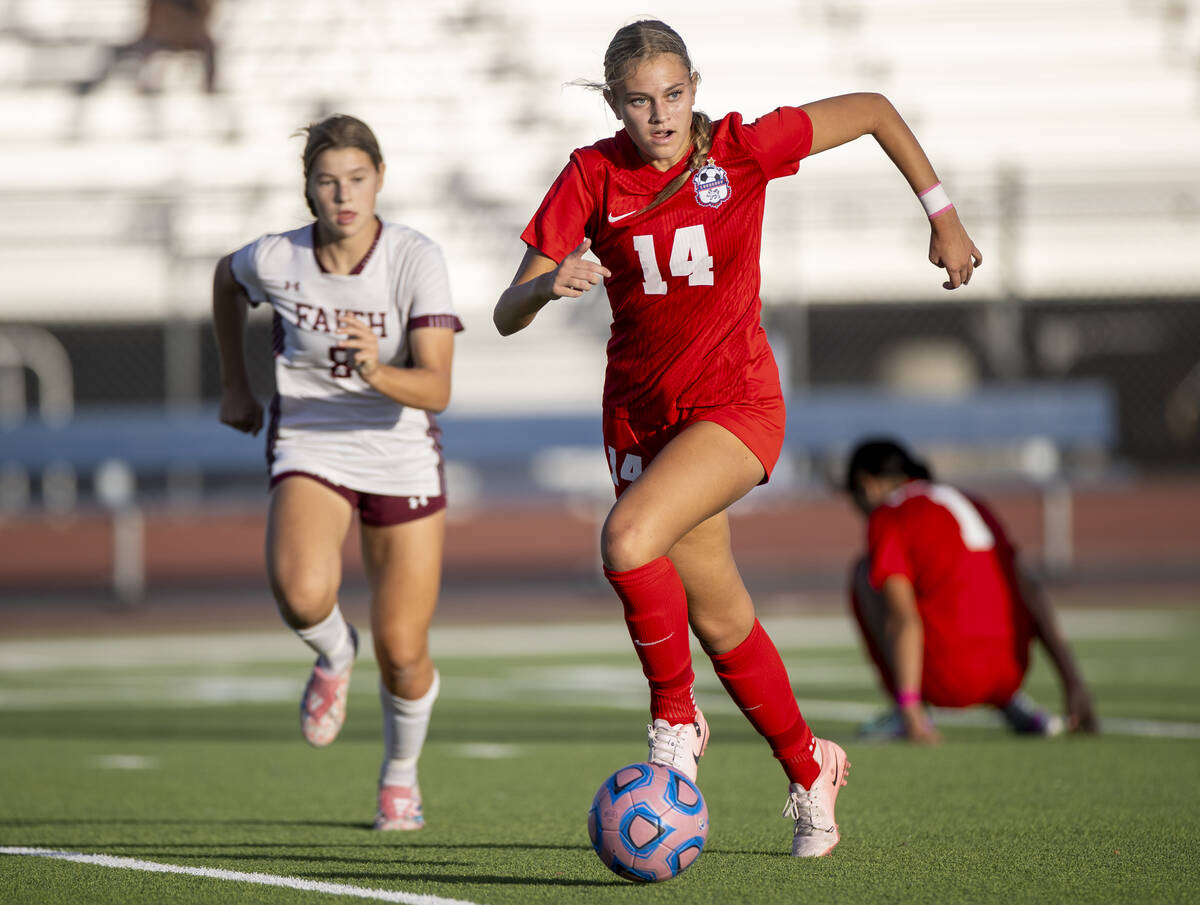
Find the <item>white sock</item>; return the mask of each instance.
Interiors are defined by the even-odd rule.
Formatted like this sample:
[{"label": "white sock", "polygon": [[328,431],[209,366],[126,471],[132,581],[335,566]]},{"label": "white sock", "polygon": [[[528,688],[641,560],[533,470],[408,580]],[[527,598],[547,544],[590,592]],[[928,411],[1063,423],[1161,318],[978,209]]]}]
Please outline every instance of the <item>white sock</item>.
[{"label": "white sock", "polygon": [[334,672],[343,672],[352,665],[356,653],[348,626],[340,610],[339,606],[336,602],[329,616],[315,625],[305,629],[297,629],[296,634],[323,659],[325,667]]},{"label": "white sock", "polygon": [[428,692],[419,699],[409,700],[392,695],[381,680],[379,688],[383,718],[384,740],[384,757],[381,769],[380,785],[416,786],[417,782],[417,762],[426,737],[434,703],[440,689],[440,676],[435,668],[432,684]]}]

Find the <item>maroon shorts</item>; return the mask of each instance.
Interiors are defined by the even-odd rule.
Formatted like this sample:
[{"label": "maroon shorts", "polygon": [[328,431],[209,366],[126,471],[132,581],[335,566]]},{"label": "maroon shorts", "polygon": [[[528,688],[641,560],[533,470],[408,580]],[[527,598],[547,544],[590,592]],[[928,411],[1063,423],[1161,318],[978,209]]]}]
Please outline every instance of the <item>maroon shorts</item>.
[{"label": "maroon shorts", "polygon": [[363,524],[378,527],[385,527],[413,521],[446,509],[446,496],[392,496],[358,491],[335,483],[317,475],[302,471],[287,471],[271,477],[269,487],[273,488],[284,479],[297,476],[312,480],[334,491],[348,501],[352,508],[358,511]]},{"label": "maroon shorts", "polygon": [[702,421],[712,422],[729,430],[758,458],[764,469],[763,483],[767,482],[781,452],[786,424],[786,409],[782,396],[747,403],[679,409],[676,418],[668,423],[643,423],[620,417],[605,409],[603,419],[603,435],[606,454],[618,497],[664,447],[685,428]]}]

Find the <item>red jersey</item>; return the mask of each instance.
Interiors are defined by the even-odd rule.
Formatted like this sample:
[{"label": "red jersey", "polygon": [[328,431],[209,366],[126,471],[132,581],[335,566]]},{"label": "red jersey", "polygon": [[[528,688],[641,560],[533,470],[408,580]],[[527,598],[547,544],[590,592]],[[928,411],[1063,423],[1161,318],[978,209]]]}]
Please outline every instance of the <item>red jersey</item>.
[{"label": "red jersey", "polygon": [[812,127],[808,115],[800,108],[782,107],[748,125],[734,112],[714,124],[709,162],[666,202],[642,214],[661,189],[687,167],[686,158],[666,173],[643,161],[626,131],[574,152],[521,237],[527,244],[559,263],[588,236],[594,252],[613,275],[605,284],[613,313],[603,405],[618,416],[652,423],[681,409],[752,401],[780,395],[778,372],[760,322],[760,246],[766,182],[793,173],[812,147]]},{"label": "red jersey", "polygon": [[878,590],[891,575],[903,575],[912,582],[926,638],[926,653],[974,646],[976,642],[1002,642],[1001,647],[1014,649],[1020,639],[1028,637],[1027,616],[1016,582],[1015,550],[998,519],[987,507],[950,486],[922,481],[910,481],[899,488],[869,515],[868,528],[871,585]]}]

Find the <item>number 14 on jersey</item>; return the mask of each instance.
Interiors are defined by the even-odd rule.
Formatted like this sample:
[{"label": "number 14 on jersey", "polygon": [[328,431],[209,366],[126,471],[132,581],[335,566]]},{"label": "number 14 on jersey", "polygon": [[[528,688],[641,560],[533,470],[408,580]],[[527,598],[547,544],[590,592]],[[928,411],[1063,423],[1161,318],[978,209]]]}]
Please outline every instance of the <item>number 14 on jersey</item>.
[{"label": "number 14 on jersey", "polygon": [[[689,286],[713,285],[713,260],[709,253],[703,224],[678,228],[675,232],[670,255],[669,264],[671,275],[677,277],[687,276]],[[644,280],[643,289],[646,294],[658,295],[667,293],[667,284],[659,271],[653,235],[634,235],[633,243],[642,267]]]}]

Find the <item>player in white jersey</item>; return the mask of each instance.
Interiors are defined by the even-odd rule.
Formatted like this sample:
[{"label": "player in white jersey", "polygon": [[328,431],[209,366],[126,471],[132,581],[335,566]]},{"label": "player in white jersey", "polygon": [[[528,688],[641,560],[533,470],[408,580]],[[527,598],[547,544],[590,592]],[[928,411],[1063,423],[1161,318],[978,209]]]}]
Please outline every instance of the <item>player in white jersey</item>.
[{"label": "player in white jersey", "polygon": [[341,730],[358,638],[338,608],[342,546],[356,509],[360,516],[363,560],[371,591],[371,626],[379,669],[385,752],[379,782],[376,829],[418,829],[425,824],[416,768],[440,682],[428,649],[428,632],[438,597],[444,537],[445,494],[439,431],[434,415],[449,404],[454,335],[462,327],[452,305],[440,247],[417,231],[378,219],[374,206],[386,171],[376,138],[364,122],[338,114],[308,126],[304,159],[305,197],[316,221],[289,232],[263,236],[219,261],[214,280],[213,317],[222,370],[221,422],[257,435],[264,411],[251,392],[244,355],[247,305],[272,305],[276,394],[271,405],[266,447],[271,483],[266,549],[269,580],[283,618],[318,655],[300,705],[304,738],[317,747],[330,744]]}]

